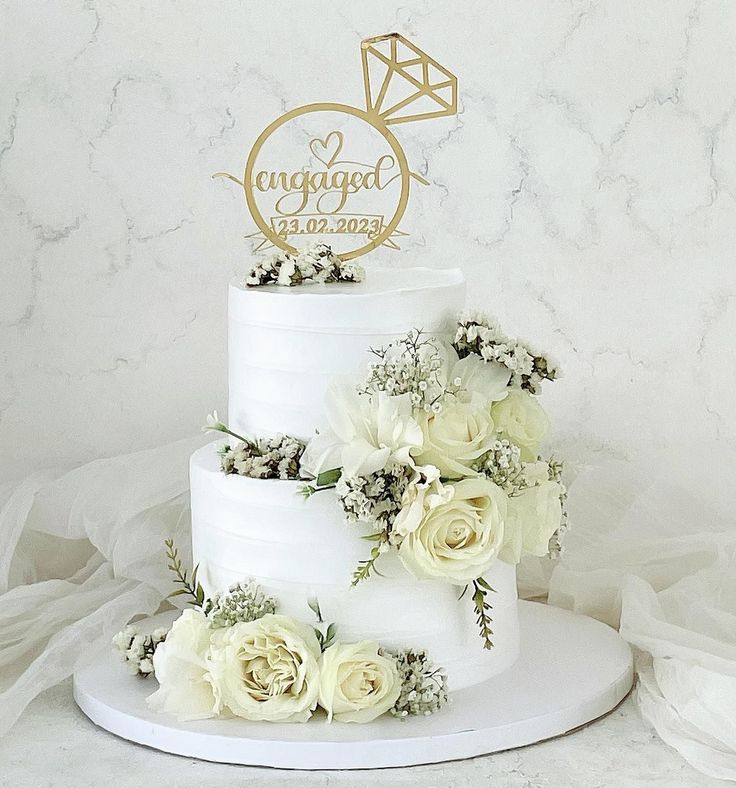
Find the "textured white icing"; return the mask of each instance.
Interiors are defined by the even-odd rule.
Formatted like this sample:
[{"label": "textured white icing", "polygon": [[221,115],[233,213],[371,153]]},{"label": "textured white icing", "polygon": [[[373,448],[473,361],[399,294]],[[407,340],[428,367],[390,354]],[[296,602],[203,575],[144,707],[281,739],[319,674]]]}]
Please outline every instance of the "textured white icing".
[{"label": "textured white icing", "polygon": [[483,651],[469,598],[458,599],[462,589],[442,582],[416,580],[409,575],[392,552],[381,558],[380,569],[384,577],[374,576],[351,589],[351,575],[358,561],[365,558],[370,544],[360,538],[364,532],[359,526],[346,523],[333,491],[324,491],[305,501],[297,492],[299,482],[251,479],[220,472],[215,442],[193,454],[191,464],[192,539],[195,564],[199,564],[199,577],[208,594],[246,578],[253,578],[278,599],[281,611],[308,621],[312,615],[306,601],[313,596],[319,600],[325,620],[337,622],[342,640],[374,639],[389,647],[426,648],[436,663],[447,667],[451,689],[459,689],[481,682],[513,665],[518,655],[519,641],[515,568],[498,561],[486,578],[495,590],[491,598],[495,648]]},{"label": "textured white icing", "polygon": [[368,362],[368,348],[384,345],[413,328],[420,328],[435,334],[446,333],[463,307],[465,296],[465,281],[460,270],[408,269],[370,269],[364,282],[352,284],[308,285],[291,288],[275,286],[248,288],[233,280],[229,290],[229,425],[235,430],[248,435],[259,436],[281,432],[308,438],[323,424],[323,402],[326,389],[333,378],[352,374]]}]

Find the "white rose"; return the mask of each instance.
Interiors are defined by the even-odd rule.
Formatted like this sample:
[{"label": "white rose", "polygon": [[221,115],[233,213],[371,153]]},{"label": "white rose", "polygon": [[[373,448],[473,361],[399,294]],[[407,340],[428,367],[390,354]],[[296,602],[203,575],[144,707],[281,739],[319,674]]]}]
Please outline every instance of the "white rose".
[{"label": "white rose", "polygon": [[512,373],[504,366],[495,362],[486,361],[476,354],[471,353],[463,359],[457,360],[451,368],[448,376],[449,382],[454,383],[459,378],[461,388],[480,395],[488,402],[497,401],[505,398],[508,392],[508,384]]},{"label": "white rose", "polygon": [[319,667],[320,647],[312,628],[280,614],[268,614],[259,619],[216,631],[213,637],[210,654],[210,663],[213,680],[221,693],[223,703],[236,715],[247,719],[280,722],[303,722],[309,718],[316,707],[319,688]]},{"label": "white rose", "polygon": [[413,465],[410,451],[422,445],[422,431],[413,417],[409,393],[395,397],[382,392],[371,395],[359,395],[352,385],[332,386],[327,395],[327,413],[330,429],[319,434],[308,443],[300,465],[306,472],[315,477],[324,471],[340,467],[346,476],[365,476],[385,468],[392,464]]},{"label": "white rose", "polygon": [[394,659],[380,654],[378,644],[367,641],[350,644],[336,643],[328,648],[322,656],[320,679],[319,704],[328,714],[328,718],[343,722],[368,723],[388,711],[395,703],[401,693],[401,679]]},{"label": "white rose", "polygon": [[165,641],[156,647],[153,658],[153,669],[160,688],[146,699],[150,709],[175,715],[181,720],[194,720],[212,717],[220,713],[221,707],[219,692],[212,682],[207,659],[212,629],[210,623],[201,611],[187,609],[175,621]]},{"label": "white rose", "polygon": [[445,478],[460,478],[477,475],[477,471],[471,469],[474,462],[491,448],[494,440],[494,423],[491,417],[487,403],[481,400],[476,394],[467,401],[456,399],[445,404],[438,414],[423,414],[418,418],[424,435],[423,448],[415,453],[416,463],[436,466]]},{"label": "white rose", "polygon": [[445,485],[435,481],[423,495],[423,505],[420,520],[416,515],[400,520],[401,514],[394,525],[406,532],[399,548],[399,556],[408,570],[417,578],[438,578],[457,584],[465,584],[483,575],[490,567],[497,556],[503,541],[507,502],[506,494],[494,483],[484,478],[473,478]]},{"label": "white rose", "polygon": [[504,543],[499,557],[506,562],[514,564],[518,563],[524,553],[542,557],[548,553],[549,540],[561,524],[562,509],[560,496],[562,491],[558,483],[551,481],[545,481],[535,486],[530,487],[518,494],[509,498],[508,513]]},{"label": "white rose", "polygon": [[520,389],[510,389],[506,398],[493,404],[491,408],[491,414],[497,431],[521,449],[521,458],[525,461],[537,460],[539,447],[548,429],[549,423],[548,417],[535,397]]}]

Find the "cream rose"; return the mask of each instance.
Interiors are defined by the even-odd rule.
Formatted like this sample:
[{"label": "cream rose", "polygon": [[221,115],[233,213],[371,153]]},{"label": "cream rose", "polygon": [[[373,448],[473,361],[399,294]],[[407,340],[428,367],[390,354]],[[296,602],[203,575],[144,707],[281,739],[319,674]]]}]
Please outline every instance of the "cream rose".
[{"label": "cream rose", "polygon": [[542,556],[547,555],[549,540],[561,524],[562,508],[560,496],[562,491],[558,483],[551,481],[545,481],[535,486],[530,487],[509,499],[506,532],[502,549],[499,556],[505,562],[514,564],[518,563],[524,554]]},{"label": "cream rose", "polygon": [[213,684],[207,659],[212,629],[209,621],[202,612],[188,609],[175,621],[164,642],[156,648],[153,658],[154,673],[160,688],[146,699],[150,709],[175,715],[181,720],[196,720],[216,716],[221,710],[219,691]]},{"label": "cream rose", "polygon": [[475,461],[489,450],[494,440],[494,424],[486,401],[476,394],[469,397],[467,401],[456,399],[444,405],[438,414],[423,414],[418,418],[424,437],[423,448],[413,451],[417,464],[433,465],[439,469],[443,477],[454,479],[478,475],[472,467]]},{"label": "cream rose", "polygon": [[490,567],[497,556],[503,541],[507,502],[506,494],[495,483],[483,478],[475,478],[444,485],[437,481],[433,482],[428,489],[420,492],[404,517],[401,512],[394,523],[394,531],[403,537],[399,549],[399,556],[408,570],[417,578],[437,578],[458,584],[465,584],[483,575]]},{"label": "cream rose", "polygon": [[395,703],[401,693],[401,679],[394,659],[380,654],[378,644],[368,641],[350,644],[336,643],[328,648],[322,656],[320,676],[319,704],[328,714],[328,718],[343,722],[353,722],[364,723],[373,720],[388,711]]},{"label": "cream rose", "polygon": [[549,422],[548,417],[535,397],[520,389],[510,389],[506,398],[493,404],[491,408],[491,415],[497,431],[521,449],[521,458],[525,461],[532,461],[537,459],[539,447],[548,430]]},{"label": "cream rose", "polygon": [[216,631],[213,637],[210,654],[211,675],[222,696],[222,701],[235,715],[251,720],[261,720],[277,722],[303,722],[309,718],[316,707],[319,688],[319,669],[320,647],[312,628],[280,614],[268,614],[259,619]]}]

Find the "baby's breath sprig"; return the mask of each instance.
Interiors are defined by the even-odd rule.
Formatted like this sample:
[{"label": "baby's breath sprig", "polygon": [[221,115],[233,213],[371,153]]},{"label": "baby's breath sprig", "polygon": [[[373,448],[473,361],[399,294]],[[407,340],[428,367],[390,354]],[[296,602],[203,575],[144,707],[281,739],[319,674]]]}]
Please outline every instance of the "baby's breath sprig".
[{"label": "baby's breath sprig", "polygon": [[134,625],[128,625],[113,637],[113,646],[118,650],[130,673],[141,677],[146,678],[154,673],[153,658],[156,649],[166,638],[168,631],[164,628],[158,628],[150,633],[143,633]]},{"label": "baby's breath sprig", "polygon": [[436,413],[441,409],[442,401],[448,390],[443,377],[443,361],[440,347],[436,339],[425,335],[420,329],[414,329],[405,336],[382,348],[372,348],[371,353],[377,360],[370,365],[367,380],[359,389],[359,393],[372,394],[380,391],[393,395],[409,394],[414,408]]},{"label": "baby's breath sprig", "polygon": [[219,592],[204,602],[203,611],[212,622],[215,627],[228,627],[238,623],[247,623],[259,619],[268,614],[275,613],[277,608],[277,603],[275,599],[265,594],[259,585],[254,580],[245,580],[229,587],[226,592]]},{"label": "baby's breath sprig", "polygon": [[447,673],[443,668],[433,666],[425,651],[408,649],[395,652],[386,652],[395,658],[401,681],[401,691],[398,699],[389,712],[400,719],[409,716],[428,716],[440,710],[448,701]]},{"label": "baby's breath sprig", "polygon": [[480,634],[484,644],[484,649],[491,650],[494,644],[491,639],[493,632],[491,628],[492,620],[488,611],[493,607],[485,600],[488,592],[494,592],[494,590],[481,576],[472,582],[474,591],[472,599],[477,616],[477,622]]},{"label": "baby's breath sprig", "polygon": [[520,448],[506,439],[496,439],[488,452],[481,456],[476,464],[477,470],[503,489],[508,495],[514,495],[527,486],[527,482],[524,476],[524,464],[521,460],[521,452]]},{"label": "baby's breath sprig", "polygon": [[168,567],[176,576],[175,582],[183,586],[169,594],[169,598],[181,595],[188,595],[194,600],[190,603],[196,606],[202,608],[205,603],[205,594],[203,588],[197,579],[198,569],[198,565],[194,567],[190,580],[187,570],[184,568],[178,553],[178,549],[175,547],[173,539],[166,539],[164,543],[166,547],[166,554],[169,562]]}]

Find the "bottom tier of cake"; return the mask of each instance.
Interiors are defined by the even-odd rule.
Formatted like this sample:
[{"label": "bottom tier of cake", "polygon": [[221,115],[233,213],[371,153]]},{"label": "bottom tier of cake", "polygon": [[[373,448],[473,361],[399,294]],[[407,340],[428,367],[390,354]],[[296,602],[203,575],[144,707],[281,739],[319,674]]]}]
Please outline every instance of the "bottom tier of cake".
[{"label": "bottom tier of cake", "polygon": [[482,682],[512,666],[520,652],[515,567],[499,561],[485,577],[495,591],[487,598],[493,608],[494,648],[485,651],[477,629],[473,608],[467,593],[461,600],[462,588],[438,581],[419,581],[410,575],[392,552],[380,557],[379,568],[382,575],[371,577],[353,588],[350,584],[354,568],[370,549],[360,526],[348,524],[331,489],[305,500],[298,494],[299,482],[254,479],[221,473],[216,442],[196,451],[190,461],[193,553],[205,591],[210,594],[251,578],[279,601],[279,612],[308,621],[314,618],[306,601],[317,598],[325,621],[337,623],[340,641],[374,640],[389,648],[426,649],[433,661],[447,669],[450,690],[458,690]]}]

